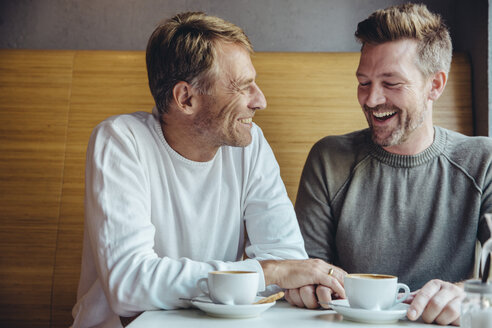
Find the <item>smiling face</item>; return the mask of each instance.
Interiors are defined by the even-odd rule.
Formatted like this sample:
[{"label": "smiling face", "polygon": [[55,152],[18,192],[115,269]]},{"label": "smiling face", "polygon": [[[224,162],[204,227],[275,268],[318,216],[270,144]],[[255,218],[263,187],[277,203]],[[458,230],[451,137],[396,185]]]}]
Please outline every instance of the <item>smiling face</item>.
[{"label": "smiling face", "polygon": [[425,79],[415,63],[415,59],[417,55],[417,41],[408,39],[383,43],[378,45],[365,44],[361,52],[360,62],[356,74],[359,82],[358,89],[358,99],[365,115],[372,133],[372,138],[375,143],[383,147],[388,151],[398,153],[406,153],[400,149],[405,147],[418,148],[432,144],[433,134],[431,110],[432,106],[429,97],[431,86],[430,79]]},{"label": "smiling face", "polygon": [[236,44],[220,43],[218,47],[217,60],[218,72],[214,86],[209,95],[201,95],[202,106],[194,119],[194,126],[202,138],[206,139],[209,144],[214,147],[219,147],[224,145],[242,147],[249,145],[252,139],[251,133],[252,119],[257,109],[264,109],[266,105],[266,100],[263,94],[255,82],[256,73],[247,50]]}]

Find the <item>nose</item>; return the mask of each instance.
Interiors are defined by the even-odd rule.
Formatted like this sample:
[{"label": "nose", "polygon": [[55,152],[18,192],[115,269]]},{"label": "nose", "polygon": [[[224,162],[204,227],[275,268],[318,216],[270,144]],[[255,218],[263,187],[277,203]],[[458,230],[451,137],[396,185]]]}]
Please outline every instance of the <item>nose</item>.
[{"label": "nose", "polygon": [[255,82],[252,88],[251,97],[248,107],[254,110],[258,110],[265,109],[267,105],[266,99],[263,93],[256,83]]},{"label": "nose", "polygon": [[386,103],[386,100],[383,88],[374,83],[370,85],[369,85],[366,92],[367,93],[365,99],[364,104],[372,108],[382,104]]}]

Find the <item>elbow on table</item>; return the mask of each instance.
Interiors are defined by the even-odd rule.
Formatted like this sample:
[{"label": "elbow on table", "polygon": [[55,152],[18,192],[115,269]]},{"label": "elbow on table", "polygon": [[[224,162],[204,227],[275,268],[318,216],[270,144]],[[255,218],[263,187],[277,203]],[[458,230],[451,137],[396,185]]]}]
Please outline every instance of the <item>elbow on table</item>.
[{"label": "elbow on table", "polygon": [[[161,276],[150,270],[148,263],[146,268],[142,269],[142,265],[135,267],[124,265],[114,266],[103,275],[103,279],[105,292],[108,303],[112,311],[120,316],[130,316],[143,311],[164,309],[165,310],[176,309],[185,307],[189,307],[189,303],[179,300],[180,294],[175,291],[172,285],[167,285],[165,281],[162,281]],[[155,262],[151,262],[152,266]]]},{"label": "elbow on table", "polygon": [[108,303],[113,313],[114,313],[121,317],[131,317],[136,315],[144,311],[151,310],[158,310],[159,308],[151,305],[141,297],[136,297],[128,296],[128,293],[122,292],[113,291],[108,298]]},{"label": "elbow on table", "polygon": [[125,297],[126,293],[114,290],[112,290],[107,296],[109,307],[111,308],[112,312],[122,317],[130,317],[142,312],[146,309],[134,299],[132,298]]},{"label": "elbow on table", "polygon": [[[112,311],[116,314],[123,317],[133,316],[144,311],[155,310],[170,310],[190,307],[189,302],[179,300],[180,296],[170,290],[164,295],[163,293],[156,290],[155,286],[146,285],[141,282],[132,284],[124,283],[127,280],[120,278],[120,280],[114,279],[120,283],[109,284],[105,294],[109,305]],[[163,290],[167,290],[167,288],[162,286]]]},{"label": "elbow on table", "polygon": [[114,283],[107,283],[106,297],[111,310],[116,314],[123,317],[133,316],[147,310],[155,310],[159,308],[151,305],[149,298],[142,289],[142,286],[137,286],[133,284],[125,283],[125,279],[115,277],[115,279],[110,279],[118,282]]}]

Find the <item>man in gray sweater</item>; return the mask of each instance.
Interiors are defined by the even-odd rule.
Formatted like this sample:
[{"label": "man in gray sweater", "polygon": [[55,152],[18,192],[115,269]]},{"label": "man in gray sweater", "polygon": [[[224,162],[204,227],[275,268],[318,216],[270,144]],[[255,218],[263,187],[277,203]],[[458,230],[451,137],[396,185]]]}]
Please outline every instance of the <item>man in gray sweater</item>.
[{"label": "man in gray sweater", "polygon": [[[452,48],[449,33],[440,16],[429,12],[424,5],[406,4],[377,11],[359,24],[355,34],[362,45],[360,61],[356,74],[358,81],[358,98],[370,128],[341,136],[325,137],[313,146],[303,171],[296,203],[296,210],[309,257],[319,258],[338,266],[350,273],[382,273],[395,275],[414,290],[407,316],[411,321],[421,316],[425,322],[443,324],[459,324],[460,304],[464,294],[461,282],[472,276],[476,239],[483,243],[490,235],[484,217],[485,213],[492,212],[492,139],[483,137],[469,137],[432,125],[432,106],[444,90],[451,62]],[[316,296],[321,292],[314,286],[308,286],[287,292],[287,300],[299,306],[316,307]]]}]

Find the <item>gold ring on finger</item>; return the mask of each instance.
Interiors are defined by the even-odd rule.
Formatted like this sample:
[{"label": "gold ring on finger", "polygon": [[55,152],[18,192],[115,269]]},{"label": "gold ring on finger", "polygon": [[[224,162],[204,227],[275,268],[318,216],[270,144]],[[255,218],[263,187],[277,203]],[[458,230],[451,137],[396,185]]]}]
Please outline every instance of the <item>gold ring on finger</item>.
[{"label": "gold ring on finger", "polygon": [[331,267],[328,272],[328,275],[331,275],[329,276],[333,275],[334,271],[333,267],[332,269]]}]

